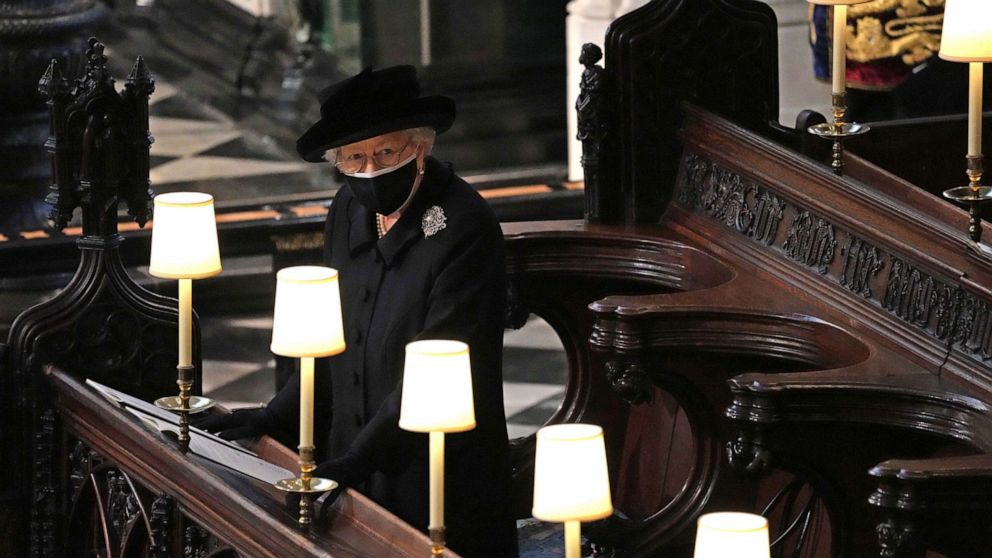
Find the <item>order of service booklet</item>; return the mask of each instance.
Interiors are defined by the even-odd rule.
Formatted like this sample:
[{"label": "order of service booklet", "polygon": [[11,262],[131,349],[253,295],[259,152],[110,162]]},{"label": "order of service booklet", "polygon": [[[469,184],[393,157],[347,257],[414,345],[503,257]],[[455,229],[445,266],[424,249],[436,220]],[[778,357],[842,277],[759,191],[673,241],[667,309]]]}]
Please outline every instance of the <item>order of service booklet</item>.
[{"label": "order of service booklet", "polygon": [[[261,459],[257,455],[238,445],[210,433],[191,426],[189,450],[194,454],[256,479],[272,484],[280,480],[295,477],[290,471]],[[178,433],[179,429],[177,415],[139,399],[89,379],[85,382],[110,400],[141,419],[145,424],[156,431]]]}]

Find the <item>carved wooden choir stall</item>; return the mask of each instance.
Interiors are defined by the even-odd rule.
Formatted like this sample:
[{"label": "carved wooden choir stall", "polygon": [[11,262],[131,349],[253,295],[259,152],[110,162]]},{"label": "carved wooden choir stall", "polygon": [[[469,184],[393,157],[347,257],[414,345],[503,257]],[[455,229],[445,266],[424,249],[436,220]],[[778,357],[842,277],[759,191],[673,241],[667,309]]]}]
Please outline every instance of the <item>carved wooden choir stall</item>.
[{"label": "carved wooden choir stall", "polygon": [[[804,112],[795,129],[778,124],[777,25],[770,7],[752,0],[657,0],[613,22],[606,40],[604,65],[595,46],[583,50],[583,89],[577,105],[585,154],[587,220],[505,224],[511,297],[506,323],[518,327],[531,312],[547,320],[564,342],[569,368],[564,400],[550,422],[591,422],[604,427],[616,513],[583,529],[596,556],[691,556],[695,521],[705,511],[736,510],[764,514],[771,524],[773,556],[988,556],[992,496],[992,256],[987,246],[968,239],[968,213],[929,193],[964,179],[937,163],[961,155],[926,138],[960,127],[959,119],[889,124],[878,136],[850,143],[842,177],[830,171],[828,145],[804,131],[824,117]],[[81,205],[87,220],[79,272],[58,297],[24,313],[13,326],[3,365],[4,544],[26,555],[179,556],[422,556],[427,539],[352,491],[308,535],[295,530],[293,517],[264,485],[176,449],[176,445],[122,412],[81,382],[86,377],[147,399],[172,391],[176,303],[134,287],[117,260],[116,204],[124,200],[139,223],[148,213],[146,100],[153,86],[140,60],[121,94],[101,71],[99,44],[93,44],[87,76],[70,89],[53,65],[43,84],[52,108],[55,217]],[[529,516],[534,439],[513,440],[516,513]],[[115,146],[134,151],[123,166]],[[260,455],[280,455],[263,439]]]},{"label": "carved wooden choir stall", "polygon": [[[47,146],[52,156],[53,183],[48,198],[55,227],[64,227],[76,208],[82,209],[83,235],[79,241],[80,263],[75,276],[58,295],[22,313],[14,322],[3,356],[3,475],[0,556],[183,556],[188,558],[239,556],[413,556],[430,546],[426,537],[359,494],[350,490],[336,500],[325,524],[311,534],[297,530],[295,510],[283,508],[284,496],[268,483],[254,480],[192,453],[181,452],[175,440],[158,433],[83,382],[88,379],[148,401],[175,392],[177,302],[140,288],[126,272],[119,255],[118,206],[122,201],[138,225],[144,225],[150,214],[148,99],[155,85],[140,56],[119,93],[108,73],[103,45],[90,39],[85,75],[70,85],[54,60],[39,85],[49,101],[52,127]],[[266,438],[255,448],[261,458],[294,470],[295,455]],[[199,342],[193,348],[195,387],[202,376]]]}]

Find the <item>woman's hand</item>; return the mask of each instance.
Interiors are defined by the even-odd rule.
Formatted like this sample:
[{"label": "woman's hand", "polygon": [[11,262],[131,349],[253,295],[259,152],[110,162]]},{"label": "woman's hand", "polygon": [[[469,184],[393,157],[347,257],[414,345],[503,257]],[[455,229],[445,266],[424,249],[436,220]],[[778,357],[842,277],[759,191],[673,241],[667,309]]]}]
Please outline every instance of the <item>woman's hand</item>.
[{"label": "woman's hand", "polygon": [[272,425],[271,417],[266,408],[253,408],[249,409],[239,409],[227,414],[212,414],[195,418],[193,422],[193,426],[202,430],[214,433],[219,437],[228,440],[235,440],[247,438],[256,438],[271,431]]}]

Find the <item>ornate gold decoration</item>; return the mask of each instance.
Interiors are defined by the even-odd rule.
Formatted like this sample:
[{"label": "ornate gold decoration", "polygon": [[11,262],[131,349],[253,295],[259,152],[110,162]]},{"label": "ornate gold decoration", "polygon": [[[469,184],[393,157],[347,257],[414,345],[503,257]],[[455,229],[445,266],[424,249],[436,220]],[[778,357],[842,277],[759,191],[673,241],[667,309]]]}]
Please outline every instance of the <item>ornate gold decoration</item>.
[{"label": "ornate gold decoration", "polygon": [[855,23],[847,25],[847,59],[863,63],[885,58],[900,57],[905,64],[914,66],[931,57],[939,48],[944,13],[933,13],[934,9],[942,8],[946,0],[875,0],[868,3],[850,6],[849,17]]},{"label": "ornate gold decoration", "polygon": [[873,1],[861,4],[857,4],[849,6],[849,17],[858,17],[886,12],[894,11],[898,17],[912,17],[925,13],[929,10],[936,8],[942,8],[945,4],[947,0],[873,0]]}]

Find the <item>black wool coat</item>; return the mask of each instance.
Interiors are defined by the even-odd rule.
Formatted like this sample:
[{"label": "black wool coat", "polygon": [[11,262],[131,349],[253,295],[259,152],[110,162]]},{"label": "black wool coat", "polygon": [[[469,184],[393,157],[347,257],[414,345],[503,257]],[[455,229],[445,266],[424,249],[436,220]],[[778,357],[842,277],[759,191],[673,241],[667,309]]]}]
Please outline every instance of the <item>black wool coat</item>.
[{"label": "black wool coat", "polygon": [[[428,435],[403,431],[398,425],[406,343],[421,339],[456,339],[469,344],[477,427],[472,431],[446,435],[445,514],[448,546],[467,557],[517,556],[515,523],[510,512],[510,471],[502,389],[501,355],[506,293],[503,240],[500,226],[487,202],[447,166],[427,157],[424,177],[411,205],[383,238],[378,240],[374,215],[356,200],[346,186],[339,191],[331,207],[325,227],[325,264],[338,270],[347,350],[317,366],[315,382],[315,437],[319,462],[346,456],[363,465],[357,488],[416,528],[427,531],[429,510]],[[268,405],[282,427],[298,423],[298,375]],[[425,216],[444,217],[444,227],[431,234],[425,230]]]}]

